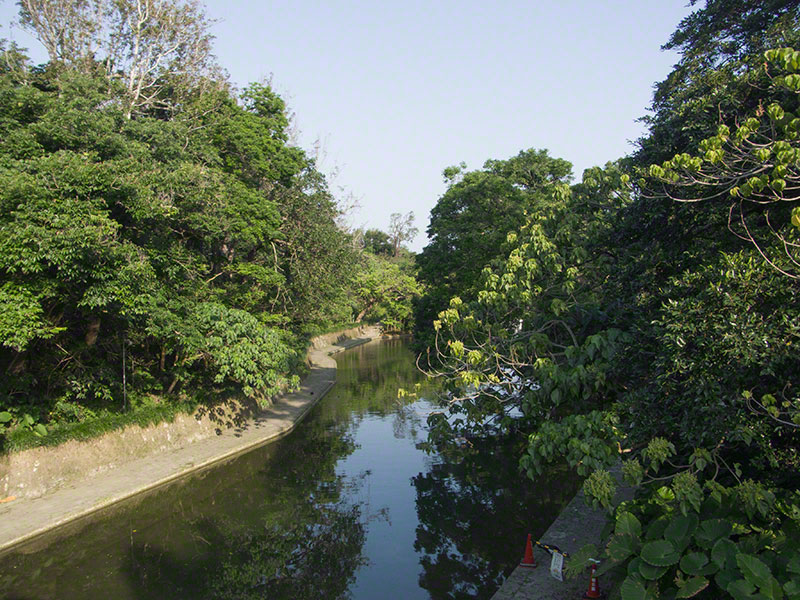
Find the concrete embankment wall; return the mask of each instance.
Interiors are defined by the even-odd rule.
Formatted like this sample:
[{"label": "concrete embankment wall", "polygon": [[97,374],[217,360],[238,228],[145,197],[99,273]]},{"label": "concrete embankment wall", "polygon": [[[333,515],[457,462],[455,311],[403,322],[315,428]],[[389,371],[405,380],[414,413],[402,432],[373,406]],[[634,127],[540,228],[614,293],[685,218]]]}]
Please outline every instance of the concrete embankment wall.
[{"label": "concrete embankment wall", "polygon": [[[0,500],[12,497],[19,499],[37,498],[51,491],[120,467],[129,461],[155,455],[189,445],[218,435],[224,431],[239,427],[258,413],[254,405],[232,397],[210,409],[203,405],[194,414],[178,415],[174,420],[145,427],[131,425],[90,440],[66,442],[56,447],[42,447],[0,456]],[[346,340],[375,334],[374,330],[364,326],[313,337],[308,352],[342,343]]]}]

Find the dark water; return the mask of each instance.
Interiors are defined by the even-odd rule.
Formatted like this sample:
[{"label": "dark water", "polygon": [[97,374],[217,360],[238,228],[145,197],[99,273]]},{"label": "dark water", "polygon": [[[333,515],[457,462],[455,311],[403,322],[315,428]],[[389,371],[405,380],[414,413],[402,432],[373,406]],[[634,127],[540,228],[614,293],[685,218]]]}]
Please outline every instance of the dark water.
[{"label": "dark water", "polygon": [[424,399],[397,399],[397,387],[411,388],[420,378],[406,344],[397,340],[365,345],[339,355],[338,384],[290,436],[214,468],[122,504],[0,559],[0,597],[12,599],[169,599],[173,598],[274,599],[489,598],[522,557],[526,533],[541,534],[578,487],[575,478],[560,469],[533,483],[518,475],[514,450],[496,442],[478,444],[447,456],[423,453],[416,445],[426,438],[425,418],[434,407]]}]

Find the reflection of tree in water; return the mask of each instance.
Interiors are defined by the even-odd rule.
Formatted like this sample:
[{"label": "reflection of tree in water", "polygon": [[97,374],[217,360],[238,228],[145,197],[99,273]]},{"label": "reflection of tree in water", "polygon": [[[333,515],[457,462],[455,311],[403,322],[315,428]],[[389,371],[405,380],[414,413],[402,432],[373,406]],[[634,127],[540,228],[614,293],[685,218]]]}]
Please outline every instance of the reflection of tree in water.
[{"label": "reflection of tree in water", "polygon": [[[576,492],[578,480],[564,469],[558,469],[539,478],[535,484],[519,472],[514,444],[494,439],[475,443],[474,447],[461,449],[459,459],[432,465],[430,472],[412,478],[417,492],[416,504],[419,521],[414,549],[422,554],[420,584],[434,599],[487,598],[492,596],[521,558],[527,533],[538,537],[544,532],[566,502]],[[503,544],[500,540],[519,540],[519,543]]]},{"label": "reflection of tree in water", "polygon": [[364,562],[361,551],[366,536],[360,506],[319,505],[293,523],[272,523],[260,529],[233,533],[218,522],[196,522],[191,525],[208,544],[209,550],[201,559],[187,563],[177,560],[175,556],[156,547],[141,545],[132,548],[130,571],[143,598],[205,598],[223,600],[329,598],[345,598],[356,569]]},{"label": "reflection of tree in water", "polygon": [[334,506],[319,510],[314,523],[299,524],[285,528],[269,528],[255,535],[249,533],[242,539],[236,540],[235,549],[228,560],[222,563],[218,570],[219,578],[212,582],[213,597],[227,600],[257,598],[345,598],[356,569],[364,563],[361,552],[366,535],[359,507]]},{"label": "reflection of tree in water", "polygon": [[417,402],[413,404],[398,405],[392,419],[393,434],[396,439],[408,439],[415,442],[419,439],[420,433],[427,435],[425,420],[419,411],[419,406]]},{"label": "reflection of tree in water", "polygon": [[368,413],[384,416],[392,413],[399,404],[397,394],[399,386],[411,387],[423,378],[423,374],[418,370],[414,362],[414,356],[403,339],[389,339],[376,344],[367,344],[337,356],[339,368],[336,387],[330,393],[336,400],[326,403],[325,410],[338,410],[349,417],[352,412],[353,418]]},{"label": "reflection of tree in water", "polygon": [[[270,460],[263,463],[247,489],[234,494],[224,493],[217,498],[214,516],[195,518],[187,524],[193,538],[201,541],[201,550],[189,561],[181,560],[172,547],[169,551],[152,544],[138,544],[134,546],[126,569],[144,598],[181,597],[225,599],[274,598],[345,598],[356,570],[364,561],[362,550],[366,533],[366,519],[361,504],[342,499],[351,496],[352,488],[360,486],[362,478],[337,475],[334,468],[338,460],[352,452],[355,446],[347,433],[345,424],[335,428],[325,427],[306,428],[305,435],[284,440]],[[243,513],[251,513],[254,517],[242,519]]]},{"label": "reflection of tree in water", "polygon": [[337,475],[336,463],[355,449],[348,422],[317,418],[303,422],[292,436],[241,457],[219,469],[213,469],[139,499],[37,552],[15,554],[0,561],[1,597],[29,600],[103,598],[127,599],[218,598],[343,598],[358,566],[363,563],[362,550],[368,516],[360,503],[348,500],[363,483],[363,475]]}]

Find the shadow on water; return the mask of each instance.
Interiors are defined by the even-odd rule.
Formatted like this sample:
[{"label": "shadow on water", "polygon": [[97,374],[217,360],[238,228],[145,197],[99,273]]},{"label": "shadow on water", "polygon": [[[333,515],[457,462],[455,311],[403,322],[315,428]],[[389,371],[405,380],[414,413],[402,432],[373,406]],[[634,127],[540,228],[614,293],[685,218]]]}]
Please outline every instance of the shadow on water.
[{"label": "shadow on water", "polygon": [[[485,598],[492,594],[519,559],[526,532],[541,533],[577,487],[573,478],[556,471],[533,485],[517,472],[517,448],[492,441],[452,455],[422,455],[416,446],[426,438],[425,417],[432,407],[424,400],[398,402],[397,387],[412,387],[421,377],[405,344],[398,340],[360,347],[339,355],[338,383],[291,435],[221,465],[123,503],[0,558],[0,599],[28,600],[113,598],[117,600],[220,599],[374,598],[379,597]],[[387,535],[405,542],[385,563],[370,535]],[[382,485],[410,491],[405,500],[374,501]],[[406,587],[385,589],[389,575]]]}]

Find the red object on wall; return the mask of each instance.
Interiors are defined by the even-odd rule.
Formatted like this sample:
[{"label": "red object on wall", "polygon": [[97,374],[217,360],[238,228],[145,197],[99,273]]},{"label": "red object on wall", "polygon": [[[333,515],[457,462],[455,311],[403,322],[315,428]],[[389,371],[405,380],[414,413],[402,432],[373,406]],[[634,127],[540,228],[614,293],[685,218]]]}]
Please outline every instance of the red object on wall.
[{"label": "red object on wall", "polygon": [[535,568],[538,566],[534,558],[533,553],[532,538],[531,534],[528,534],[524,557],[519,566],[530,568]]}]

